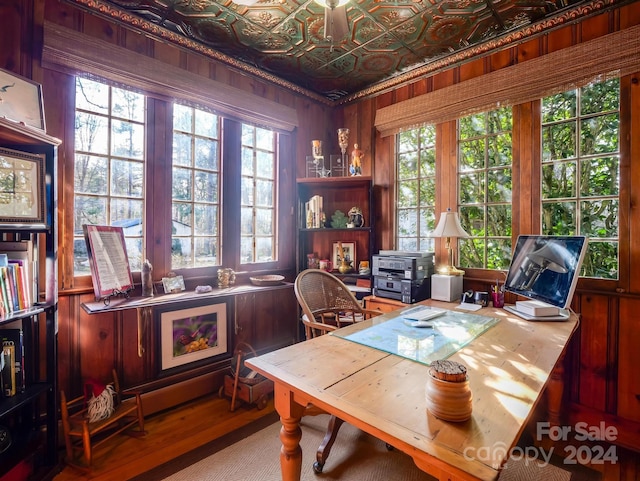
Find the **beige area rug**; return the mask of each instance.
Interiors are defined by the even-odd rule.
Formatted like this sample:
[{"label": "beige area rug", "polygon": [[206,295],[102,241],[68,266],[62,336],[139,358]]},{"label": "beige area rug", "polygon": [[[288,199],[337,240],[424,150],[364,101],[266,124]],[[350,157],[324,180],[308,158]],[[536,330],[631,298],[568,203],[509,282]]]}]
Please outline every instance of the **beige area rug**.
[{"label": "beige area rug", "polygon": [[[302,481],[342,480],[347,481],[431,481],[435,479],[417,468],[410,457],[397,450],[388,451],[385,443],[345,423],[341,428],[335,444],[321,474],[315,474],[312,468],[316,451],[324,435],[328,420],[328,415],[313,416],[302,419],[302,438],[300,442],[303,452]],[[185,461],[168,464],[135,479],[139,481],[281,481],[279,455],[281,445],[279,437],[280,424],[277,420],[266,427],[199,461],[187,461],[192,463],[185,467]],[[571,473],[552,465],[541,466],[533,462],[520,461],[507,466],[501,475],[500,481],[579,481],[580,477],[573,477]]]}]

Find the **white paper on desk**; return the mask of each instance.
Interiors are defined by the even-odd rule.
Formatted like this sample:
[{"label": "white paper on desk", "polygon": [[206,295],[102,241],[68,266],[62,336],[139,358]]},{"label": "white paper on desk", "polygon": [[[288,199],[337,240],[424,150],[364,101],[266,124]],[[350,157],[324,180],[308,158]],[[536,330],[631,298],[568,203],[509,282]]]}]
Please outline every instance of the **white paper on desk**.
[{"label": "white paper on desk", "polygon": [[482,308],[482,306],[478,304],[468,303],[460,303],[456,308],[456,309],[460,309],[468,311],[476,311]]}]

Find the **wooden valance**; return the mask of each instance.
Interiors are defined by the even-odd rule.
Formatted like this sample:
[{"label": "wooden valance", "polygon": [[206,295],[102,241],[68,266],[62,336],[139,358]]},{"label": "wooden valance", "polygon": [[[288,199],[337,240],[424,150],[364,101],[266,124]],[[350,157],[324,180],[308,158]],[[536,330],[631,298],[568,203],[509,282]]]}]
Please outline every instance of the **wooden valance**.
[{"label": "wooden valance", "polygon": [[492,110],[498,107],[528,102],[585,85],[595,80],[602,80],[632,74],[640,71],[640,26],[635,26],[511,66],[379,109],[376,113],[375,126],[383,137],[424,125],[442,123],[475,113]]},{"label": "wooden valance", "polygon": [[297,111],[292,108],[234,87],[162,62],[158,60],[49,22],[45,22],[42,61],[43,67],[76,75],[87,74],[138,89],[149,95],[167,99],[176,99],[209,108],[215,112],[228,118],[282,131],[292,131],[298,126]]}]

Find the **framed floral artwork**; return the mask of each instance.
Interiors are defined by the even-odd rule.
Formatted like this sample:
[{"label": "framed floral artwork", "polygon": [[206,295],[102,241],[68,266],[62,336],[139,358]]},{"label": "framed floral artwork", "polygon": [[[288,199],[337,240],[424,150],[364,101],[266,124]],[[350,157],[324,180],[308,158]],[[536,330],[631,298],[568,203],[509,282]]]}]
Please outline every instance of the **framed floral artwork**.
[{"label": "framed floral artwork", "polygon": [[166,370],[197,362],[203,363],[208,359],[229,353],[228,319],[230,318],[227,303],[212,300],[205,304],[197,306],[180,304],[181,307],[171,306],[156,308],[156,314],[159,318],[160,332],[161,370]]}]

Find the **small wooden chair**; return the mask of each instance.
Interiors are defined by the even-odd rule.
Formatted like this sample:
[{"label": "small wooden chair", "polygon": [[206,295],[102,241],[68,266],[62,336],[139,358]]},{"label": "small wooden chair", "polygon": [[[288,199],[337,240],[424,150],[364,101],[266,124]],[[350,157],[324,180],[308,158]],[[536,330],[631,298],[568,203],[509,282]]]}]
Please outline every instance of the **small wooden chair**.
[{"label": "small wooden chair", "polygon": [[[335,276],[325,271],[318,269],[308,269],[298,274],[294,284],[294,291],[303,313],[302,318],[307,339],[323,335],[344,326],[372,317],[382,315],[380,311],[365,309],[342,281]],[[321,473],[334,443],[343,420],[332,415],[329,421],[328,427],[322,442],[317,451],[313,469],[316,474]],[[308,405],[305,410],[305,415],[313,415],[321,414],[325,412],[313,405]]]},{"label": "small wooden chair", "polygon": [[[118,434],[123,432],[134,437],[141,437],[145,435],[141,396],[140,392],[132,391],[121,391],[116,372],[114,368],[113,372],[114,404],[114,412],[108,418],[90,423],[87,415],[88,409],[84,395],[68,401],[65,394],[61,389],[61,417],[66,450],[65,463],[85,471],[89,471],[92,465],[93,449]],[[131,429],[137,424],[138,430]],[[132,396],[124,400],[123,396]]]}]

